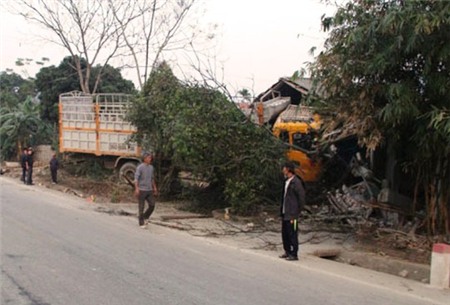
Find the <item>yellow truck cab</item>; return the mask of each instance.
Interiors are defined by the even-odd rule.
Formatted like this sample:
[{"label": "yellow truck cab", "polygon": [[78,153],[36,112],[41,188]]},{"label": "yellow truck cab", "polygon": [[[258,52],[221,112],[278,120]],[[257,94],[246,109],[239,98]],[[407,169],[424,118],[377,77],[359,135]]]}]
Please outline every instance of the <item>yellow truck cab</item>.
[{"label": "yellow truck cab", "polygon": [[287,153],[287,158],[298,166],[297,173],[305,182],[313,182],[318,181],[321,171],[322,165],[320,160],[317,156],[317,150],[316,146],[317,136],[321,123],[319,114],[314,114],[312,108],[298,105],[289,105],[278,117],[273,126],[273,134],[288,146]]}]

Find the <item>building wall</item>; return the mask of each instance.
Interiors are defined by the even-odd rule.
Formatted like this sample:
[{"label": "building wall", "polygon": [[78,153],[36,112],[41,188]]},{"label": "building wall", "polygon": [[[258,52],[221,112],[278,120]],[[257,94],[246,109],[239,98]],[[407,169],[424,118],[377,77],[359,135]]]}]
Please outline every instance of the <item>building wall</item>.
[{"label": "building wall", "polygon": [[38,145],[40,146],[33,147],[34,153],[33,158],[35,162],[39,162],[40,165],[47,165],[49,162],[54,152],[56,151],[52,150],[52,149],[50,145]]}]

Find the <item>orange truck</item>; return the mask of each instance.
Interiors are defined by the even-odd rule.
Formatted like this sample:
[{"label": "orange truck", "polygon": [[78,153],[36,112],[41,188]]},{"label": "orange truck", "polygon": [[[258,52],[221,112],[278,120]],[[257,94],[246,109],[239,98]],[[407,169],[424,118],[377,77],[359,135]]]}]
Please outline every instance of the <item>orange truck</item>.
[{"label": "orange truck", "polygon": [[125,121],[125,116],[130,100],[131,96],[124,94],[88,94],[77,91],[64,93],[59,96],[59,151],[62,153],[72,153],[95,156],[102,160],[105,167],[118,169],[121,177],[125,175],[132,180],[134,179],[134,173],[137,166],[140,161],[141,149],[138,145],[130,140],[131,136],[136,132],[136,128],[129,122]]},{"label": "orange truck", "polygon": [[313,108],[300,105],[291,105],[289,97],[280,97],[267,102],[259,102],[255,104],[256,116],[252,119],[261,125],[268,123],[272,126],[272,133],[278,138],[287,145],[287,158],[291,161],[297,164],[297,174],[306,182],[315,182],[319,180],[322,169],[322,162],[318,156],[316,144],[321,124],[321,120],[319,115],[314,113]]},{"label": "orange truck", "polygon": [[272,129],[274,135],[287,145],[287,158],[297,164],[297,174],[306,182],[314,182],[319,180],[322,168],[322,163],[317,154],[317,148],[318,134],[321,124],[320,116],[313,113],[312,108],[294,105],[289,105],[278,117]]}]

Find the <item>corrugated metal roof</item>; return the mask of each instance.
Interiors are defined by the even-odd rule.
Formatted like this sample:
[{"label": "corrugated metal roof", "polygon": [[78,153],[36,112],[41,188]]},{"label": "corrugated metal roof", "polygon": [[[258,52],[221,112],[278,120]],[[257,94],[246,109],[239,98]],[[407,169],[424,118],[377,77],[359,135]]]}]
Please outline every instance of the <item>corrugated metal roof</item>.
[{"label": "corrugated metal roof", "polygon": [[298,105],[289,105],[286,110],[285,110],[280,114],[279,118],[280,122],[311,122],[314,120],[313,111],[311,107],[309,107]]},{"label": "corrugated metal roof", "polygon": [[303,95],[307,95],[312,86],[312,80],[308,78],[302,78],[294,79],[286,77],[282,77],[274,84],[270,88],[265,91],[261,93],[255,98],[253,102],[263,101],[266,97],[271,96],[270,100],[275,97],[281,87],[287,85],[301,93]]}]

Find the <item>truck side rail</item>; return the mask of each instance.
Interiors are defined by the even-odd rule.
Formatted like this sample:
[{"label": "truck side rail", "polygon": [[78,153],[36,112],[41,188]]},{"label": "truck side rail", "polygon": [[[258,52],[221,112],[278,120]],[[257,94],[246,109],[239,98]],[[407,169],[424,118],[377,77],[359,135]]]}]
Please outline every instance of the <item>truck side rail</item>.
[{"label": "truck side rail", "polygon": [[130,103],[131,95],[123,94],[97,94],[95,95],[75,91],[67,93],[60,94],[59,110],[60,152],[76,152],[93,154],[97,156],[105,155],[120,156],[139,156],[141,152],[137,144],[130,141],[132,135],[136,132],[136,128],[129,122],[125,120],[127,108]]}]

